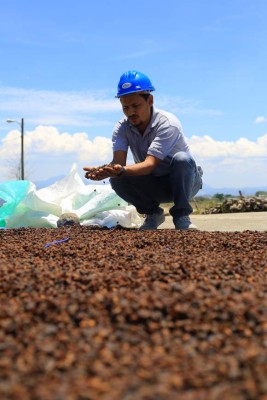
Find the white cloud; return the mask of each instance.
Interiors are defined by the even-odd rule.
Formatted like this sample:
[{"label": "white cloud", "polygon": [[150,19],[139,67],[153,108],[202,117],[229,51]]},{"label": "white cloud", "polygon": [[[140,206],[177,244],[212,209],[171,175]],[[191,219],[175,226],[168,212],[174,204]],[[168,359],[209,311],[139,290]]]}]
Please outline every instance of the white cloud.
[{"label": "white cloud", "polygon": [[[24,140],[25,154],[29,154],[42,155],[47,154],[47,156],[52,155],[58,155],[65,156],[69,154],[74,153],[79,161],[94,161],[98,160],[102,161],[111,157],[112,149],[112,143],[110,138],[102,137],[96,137],[91,141],[88,137],[87,133],[83,132],[79,132],[72,135],[66,132],[61,133],[54,127],[39,126],[33,131],[26,132],[24,136]],[[20,132],[17,130],[11,130],[3,140],[3,144],[0,148],[0,159],[8,158],[15,153],[20,153]]]},{"label": "white cloud", "polygon": [[193,136],[187,140],[191,150],[197,161],[202,167],[204,171],[204,182],[211,186],[216,188],[229,187],[237,188],[246,187],[266,186],[267,182],[264,172],[267,164],[267,133],[253,141],[244,138],[240,138],[235,141],[217,141],[209,136]]},{"label": "white cloud", "polygon": [[[87,166],[98,165],[112,161],[112,139],[101,136],[97,136],[91,141],[86,132],[79,132],[72,134],[65,132],[59,132],[57,128],[50,126],[38,126],[32,131],[26,131],[24,137],[24,144],[25,176],[35,181],[46,179],[55,176],[67,174],[72,164],[76,163],[83,174],[82,167]],[[21,147],[20,130],[12,130],[5,137],[0,145],[0,181],[11,179],[12,175],[11,170],[15,170],[19,164]]]},{"label": "white cloud", "polygon": [[7,117],[13,117],[17,115],[25,116],[28,124],[31,123],[35,125],[40,124],[47,124],[51,125],[56,124],[63,126],[82,126],[86,127],[104,125],[114,125],[114,121],[110,121],[107,116],[99,118],[99,114],[105,113],[105,115],[119,112],[121,108],[120,104],[109,91],[97,91],[93,92],[85,91],[78,92],[72,91],[57,91],[39,90],[18,88],[6,87],[0,87],[0,107],[1,113]]},{"label": "white cloud", "polygon": [[[4,120],[8,118],[15,118],[24,116],[26,126],[47,125],[61,127],[68,127],[68,129],[77,129],[92,127],[109,127],[111,130],[116,121],[121,115],[121,106],[119,100],[114,98],[114,90],[84,91],[58,91],[40,90],[0,86],[0,116]],[[223,113],[219,110],[203,107],[200,102],[194,100],[181,98],[177,96],[157,96],[157,107],[171,110],[169,111],[183,115],[194,115],[217,116]]]},{"label": "white cloud", "polygon": [[109,91],[99,91],[91,92],[87,91],[81,92],[70,91],[70,92],[27,89],[18,88],[0,87],[0,105],[3,110],[11,110],[16,107],[25,108],[25,111],[28,111],[29,104],[35,111],[41,109],[50,112],[67,108],[67,111],[77,111],[97,113],[111,111],[116,111],[121,108],[117,100],[111,98]]},{"label": "white cloud", "polygon": [[225,159],[233,158],[240,159],[244,159],[258,157],[267,157],[267,134],[266,134],[258,138],[255,142],[249,140],[245,138],[241,138],[236,141],[217,141],[209,136],[193,136],[188,140],[192,153],[197,157],[203,159],[218,159],[216,158]]},{"label": "white cloud", "polygon": [[162,109],[169,110],[175,114],[182,115],[192,115],[217,116],[221,116],[223,113],[219,110],[208,108],[204,108],[199,101],[190,99],[184,99],[178,96],[157,96],[157,107]]},{"label": "white cloud", "polygon": [[264,172],[266,169],[266,158],[239,159],[233,158],[227,158],[229,159],[217,160],[203,159],[200,164],[204,171],[203,179],[206,184],[215,188],[232,187],[232,188],[253,187],[266,187],[267,184]]},{"label": "white cloud", "polygon": [[264,116],[260,116],[256,117],[256,118],[254,122],[255,123],[257,124],[266,122],[267,120]]},{"label": "white cloud", "polygon": [[[83,174],[82,166],[97,165],[112,161],[112,144],[111,139],[103,136],[98,136],[91,140],[86,132],[77,132],[73,134],[66,132],[61,132],[53,126],[38,126],[34,130],[25,132],[25,169],[33,170],[34,174],[29,175],[36,181],[63,174],[67,174],[72,164],[77,163],[80,173]],[[205,180],[210,185],[215,187],[230,186],[235,187],[242,184],[244,186],[266,185],[266,178],[263,172],[266,168],[267,152],[267,133],[253,141],[243,138],[233,141],[217,141],[209,136],[193,136],[187,139],[191,149],[198,163],[203,167]],[[20,155],[20,129],[14,129],[7,134],[0,145],[0,181],[8,178],[9,161],[19,159]]]}]

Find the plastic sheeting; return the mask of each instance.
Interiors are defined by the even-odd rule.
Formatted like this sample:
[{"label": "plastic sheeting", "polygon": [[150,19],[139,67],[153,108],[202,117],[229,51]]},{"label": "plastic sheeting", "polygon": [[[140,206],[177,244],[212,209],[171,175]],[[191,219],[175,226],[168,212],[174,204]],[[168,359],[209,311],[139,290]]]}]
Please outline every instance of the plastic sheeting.
[{"label": "plastic sheeting", "polygon": [[50,186],[37,190],[35,185],[29,181],[9,181],[0,183],[0,227],[4,228],[33,227],[57,227],[57,222],[60,216],[65,213],[74,213],[79,217],[81,225],[92,225],[105,226],[110,228],[119,225],[129,228],[139,227],[143,221],[134,207],[130,206],[115,193],[109,184],[105,185],[85,185],[77,172],[76,166],[74,166],[66,177]]}]

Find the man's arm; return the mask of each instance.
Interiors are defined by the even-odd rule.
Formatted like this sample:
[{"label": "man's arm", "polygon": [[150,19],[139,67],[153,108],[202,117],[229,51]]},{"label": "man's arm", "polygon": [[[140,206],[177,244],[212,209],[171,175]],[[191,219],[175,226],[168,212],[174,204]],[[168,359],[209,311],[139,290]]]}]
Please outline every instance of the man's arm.
[{"label": "man's arm", "polygon": [[122,171],[124,176],[132,176],[149,175],[161,161],[160,159],[150,155],[149,154],[143,162],[142,162],[127,166],[126,167],[127,152],[123,151],[116,151],[114,153],[112,162],[108,165],[101,167],[96,168],[88,167],[82,168],[86,171],[85,177],[92,180],[100,180],[105,179],[109,177],[113,177],[120,176]]},{"label": "man's arm", "polygon": [[[126,176],[132,176],[149,175],[154,169],[161,161],[160,159],[150,155],[149,154],[143,162],[142,162],[127,166],[124,167],[125,164],[121,163],[118,163],[114,162],[114,164],[112,167],[108,166],[104,167],[104,170],[108,172],[110,176],[114,177],[119,174],[123,171],[123,175]],[[114,158],[114,160],[116,161],[118,160]]]},{"label": "man's arm", "polygon": [[[114,176],[115,176],[119,173],[122,168],[122,167],[126,165],[127,156],[127,152],[125,151],[115,151],[113,154],[113,159],[111,163],[109,164],[110,168],[108,169],[107,170],[105,166],[95,167],[84,167],[83,170],[86,171],[85,176],[87,179],[96,180],[102,180],[109,177]],[[120,167],[114,170],[113,165],[117,165]]]},{"label": "man's arm", "polygon": [[120,150],[118,151],[114,151],[113,155],[113,159],[111,163],[112,164],[118,164],[122,166],[125,166],[126,164],[127,156],[127,152],[125,151]]}]

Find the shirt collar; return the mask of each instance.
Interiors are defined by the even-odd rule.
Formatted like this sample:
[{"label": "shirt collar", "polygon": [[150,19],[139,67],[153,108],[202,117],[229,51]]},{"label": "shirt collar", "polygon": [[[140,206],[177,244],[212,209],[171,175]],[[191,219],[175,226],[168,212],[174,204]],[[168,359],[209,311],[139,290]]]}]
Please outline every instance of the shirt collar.
[{"label": "shirt collar", "polygon": [[158,113],[156,109],[152,106],[152,116],[150,122],[149,126],[150,125],[153,129],[157,123],[157,121]]}]

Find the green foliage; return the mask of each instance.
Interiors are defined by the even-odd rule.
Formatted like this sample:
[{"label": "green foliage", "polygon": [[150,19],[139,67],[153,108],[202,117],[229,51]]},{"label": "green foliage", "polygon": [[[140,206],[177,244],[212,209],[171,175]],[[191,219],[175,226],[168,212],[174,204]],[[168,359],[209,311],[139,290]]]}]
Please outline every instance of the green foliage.
[{"label": "green foliage", "polygon": [[267,198],[267,191],[257,191],[255,194],[256,197],[261,196],[266,196]]},{"label": "green foliage", "polygon": [[194,199],[198,202],[208,201],[207,200],[208,198],[204,196],[196,196]]},{"label": "green foliage", "polygon": [[223,201],[225,197],[225,195],[221,193],[217,193],[213,195],[213,198],[219,200],[219,201]]}]

